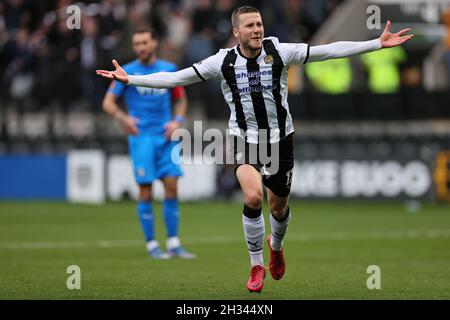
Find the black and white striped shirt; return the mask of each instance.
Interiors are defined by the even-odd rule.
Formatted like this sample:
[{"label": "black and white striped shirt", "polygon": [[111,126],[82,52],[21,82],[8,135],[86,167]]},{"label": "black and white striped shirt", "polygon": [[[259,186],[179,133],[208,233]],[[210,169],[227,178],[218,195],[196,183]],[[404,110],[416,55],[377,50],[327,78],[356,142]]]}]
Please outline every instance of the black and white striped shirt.
[{"label": "black and white striped shirt", "polygon": [[223,95],[231,111],[229,122],[230,135],[245,136],[248,143],[258,143],[259,130],[266,130],[267,136],[272,144],[279,141],[294,131],[292,119],[287,99],[288,95],[288,69],[290,65],[306,63],[308,59],[309,48],[307,44],[280,43],[276,37],[268,37],[263,40],[263,47],[259,55],[252,59],[244,57],[238,46],[228,49],[222,49],[216,54],[200,62],[193,65],[194,70],[201,79],[220,78]]},{"label": "black and white striped shirt", "polygon": [[249,143],[257,143],[266,139],[259,139],[261,130],[267,130],[266,137],[270,137],[270,143],[276,143],[294,131],[292,120],[287,100],[288,92],[288,69],[290,65],[347,57],[354,55],[382,49],[380,38],[367,41],[340,41],[324,45],[312,46],[302,43],[280,43],[276,37],[268,37],[263,40],[263,47],[259,55],[253,59],[245,58],[240,51],[238,46],[228,49],[222,49],[216,54],[188,68],[175,72],[162,72],[145,75],[129,75],[127,84],[132,85],[156,88],[168,88],[176,86],[184,86],[212,78],[220,78],[222,82],[222,89],[224,97],[230,108],[231,112],[229,123],[230,134],[245,137]]}]

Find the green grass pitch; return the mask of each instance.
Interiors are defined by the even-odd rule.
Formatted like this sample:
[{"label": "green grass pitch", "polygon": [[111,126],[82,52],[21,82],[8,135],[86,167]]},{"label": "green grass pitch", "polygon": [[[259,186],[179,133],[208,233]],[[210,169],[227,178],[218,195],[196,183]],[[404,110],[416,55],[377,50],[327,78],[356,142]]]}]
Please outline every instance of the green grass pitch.
[{"label": "green grass pitch", "polygon": [[[212,202],[182,203],[181,208],[181,222],[180,235],[185,247],[199,256],[196,260],[178,260],[156,261],[147,256],[133,202],[109,203],[102,205],[79,205],[56,202],[0,202],[0,299],[266,299],[450,299],[450,205],[423,205],[416,213],[408,212],[403,202],[293,202],[291,204],[293,215],[285,241],[287,268],[285,276],[281,281],[272,280],[268,272],[263,292],[259,294],[251,294],[245,289],[249,271],[249,259],[243,236],[241,220],[241,203]],[[81,290],[69,290],[66,286],[67,275],[66,270],[70,264],[81,267]],[[381,270],[381,290],[369,290],[366,285],[368,265],[378,265]],[[157,238],[164,247],[165,233],[160,204],[156,203]],[[270,230],[265,206],[266,234]],[[268,250],[265,244],[265,262],[268,266]]]}]

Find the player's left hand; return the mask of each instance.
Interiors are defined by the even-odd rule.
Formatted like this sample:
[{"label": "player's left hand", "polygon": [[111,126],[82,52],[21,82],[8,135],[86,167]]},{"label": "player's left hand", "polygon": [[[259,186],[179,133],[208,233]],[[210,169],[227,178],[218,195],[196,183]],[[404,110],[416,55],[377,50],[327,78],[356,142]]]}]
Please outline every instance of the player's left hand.
[{"label": "player's left hand", "polygon": [[393,47],[400,45],[409,40],[413,38],[415,36],[412,34],[403,36],[406,32],[412,31],[411,30],[410,28],[403,29],[396,33],[391,33],[390,30],[391,24],[390,20],[388,20],[385,28],[381,36],[380,37],[382,48],[386,48]]},{"label": "player's left hand", "polygon": [[173,132],[177,129],[180,128],[180,125],[178,121],[174,120],[171,121],[165,124],[165,132],[164,134],[167,139],[170,140],[171,137]]}]

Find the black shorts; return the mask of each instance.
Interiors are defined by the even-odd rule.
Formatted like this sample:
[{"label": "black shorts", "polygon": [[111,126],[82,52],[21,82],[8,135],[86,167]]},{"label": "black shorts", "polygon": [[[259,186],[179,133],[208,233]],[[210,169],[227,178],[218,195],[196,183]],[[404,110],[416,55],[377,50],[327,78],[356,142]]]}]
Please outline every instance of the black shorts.
[{"label": "black shorts", "polygon": [[294,163],[293,148],[293,132],[278,143],[268,144],[253,144],[245,142],[243,138],[236,136],[232,136],[233,141],[232,148],[233,162],[235,166],[235,172],[240,165],[245,164],[252,165],[257,171],[261,173],[263,184],[276,195],[280,197],[285,197],[289,195],[291,187]]}]

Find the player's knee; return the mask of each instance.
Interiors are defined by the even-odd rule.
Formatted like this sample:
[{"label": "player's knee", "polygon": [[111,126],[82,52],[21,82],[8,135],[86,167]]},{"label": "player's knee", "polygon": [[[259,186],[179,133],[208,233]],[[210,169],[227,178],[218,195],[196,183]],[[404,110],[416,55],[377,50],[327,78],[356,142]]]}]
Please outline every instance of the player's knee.
[{"label": "player's knee", "polygon": [[177,189],[176,187],[174,188],[166,188],[165,191],[165,198],[169,199],[173,199],[177,198]]},{"label": "player's knee", "polygon": [[140,201],[144,201],[149,202],[147,201],[152,201],[152,193],[150,188],[142,188],[141,186],[139,194],[139,199]]},{"label": "player's knee", "polygon": [[285,216],[287,212],[287,204],[283,203],[282,204],[278,203],[274,203],[269,205],[270,210],[271,214],[277,218],[278,219],[283,219]]},{"label": "player's knee", "polygon": [[145,202],[149,202],[153,200],[151,194],[142,194],[139,196],[139,200]]},{"label": "player's knee", "polygon": [[262,206],[263,196],[261,192],[255,191],[249,191],[251,192],[247,192],[245,196],[245,204],[251,208],[255,209],[263,207]]},{"label": "player's knee", "polygon": [[177,189],[178,191],[177,179],[169,178],[163,180],[164,190],[166,200],[167,199],[172,199],[177,198]]}]

